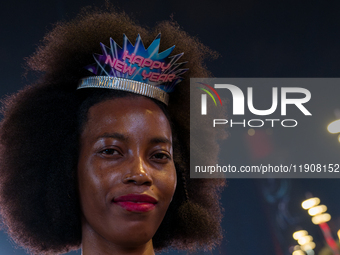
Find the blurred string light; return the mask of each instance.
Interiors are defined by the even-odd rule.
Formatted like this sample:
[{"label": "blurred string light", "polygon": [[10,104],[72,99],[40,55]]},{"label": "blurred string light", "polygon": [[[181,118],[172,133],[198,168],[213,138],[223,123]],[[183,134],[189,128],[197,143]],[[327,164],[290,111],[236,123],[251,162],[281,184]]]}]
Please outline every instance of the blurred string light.
[{"label": "blurred string light", "polygon": [[327,211],[327,207],[324,205],[320,205],[309,209],[308,212],[308,213],[310,216],[314,216],[322,213]]},{"label": "blurred string light", "polygon": [[306,255],[304,254],[310,255],[314,255],[314,251],[313,250],[315,247],[316,246],[314,242],[311,241],[313,241],[313,237],[307,234],[309,233],[305,230],[300,230],[293,233],[293,237],[299,244],[294,247],[294,252],[291,254],[296,255]]},{"label": "blurred string light", "polygon": [[313,241],[313,237],[309,235],[302,237],[298,239],[298,241],[299,245],[304,245],[308,244]]},{"label": "blurred string light", "polygon": [[305,251],[312,250],[316,247],[316,244],[313,242],[309,242],[311,243],[308,243],[304,245],[301,246],[301,249]]},{"label": "blurred string light", "polygon": [[320,199],[316,197],[315,198],[311,198],[306,200],[302,202],[301,207],[302,205],[302,208],[306,210],[311,208],[319,204],[320,203]]},{"label": "blurred string light", "polygon": [[297,231],[293,233],[293,237],[296,241],[297,240],[302,237],[308,235],[308,232],[305,230],[299,230],[301,231]]},{"label": "blurred string light", "polygon": [[312,222],[316,225],[317,225],[328,222],[331,218],[330,214],[326,213],[322,213],[324,214],[317,215],[313,217],[312,218]]},{"label": "blurred string light", "polygon": [[305,255],[305,252],[301,250],[297,250],[293,252],[292,255]]},{"label": "blurred string light", "polygon": [[327,130],[331,133],[333,134],[338,133],[340,132],[340,119],[337,120],[332,122],[327,126]]},{"label": "blurred string light", "polygon": [[[332,122],[327,126],[328,133],[329,132],[333,134],[340,133],[340,119],[337,120]],[[340,143],[340,135],[338,135],[338,140]]]},{"label": "blurred string light", "polygon": [[320,203],[320,199],[316,197],[312,198],[310,198],[304,201],[303,201],[301,205],[303,209],[308,210],[308,214],[311,216],[313,216],[312,218],[312,222],[316,225],[318,225],[322,223],[328,222],[331,218],[330,214],[324,212],[328,211],[327,210],[327,207],[324,205],[319,205]]},{"label": "blurred string light", "polygon": [[[330,214],[326,213],[327,209],[328,208],[324,205],[319,205],[320,203],[320,199],[316,197],[312,198],[310,198],[304,201],[303,201],[301,205],[303,209],[308,210],[308,214],[312,217],[312,221],[315,225],[319,225],[323,233],[325,239],[327,243],[332,250],[334,255],[340,255],[339,252],[339,248],[337,244],[333,238],[329,227],[327,223],[331,218]],[[334,131],[333,126],[331,126],[332,123],[328,126],[328,130],[330,130],[330,125],[332,131],[333,129]],[[302,244],[299,242],[300,245],[305,245],[304,243]],[[302,237],[307,237],[307,235],[306,235]],[[339,126],[340,124],[340,119],[339,121]],[[340,132],[340,129],[339,131],[336,132]]]}]

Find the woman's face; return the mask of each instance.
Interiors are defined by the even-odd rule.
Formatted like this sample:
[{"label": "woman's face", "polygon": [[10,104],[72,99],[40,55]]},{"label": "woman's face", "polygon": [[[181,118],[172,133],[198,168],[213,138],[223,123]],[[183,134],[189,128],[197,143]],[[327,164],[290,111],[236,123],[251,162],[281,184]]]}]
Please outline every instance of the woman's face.
[{"label": "woman's face", "polygon": [[78,166],[78,180],[81,206],[83,215],[82,230],[84,235],[90,234],[92,239],[105,243],[125,247],[132,247],[144,244],[151,240],[163,219],[174,193],[176,185],[176,173],[173,159],[172,136],[169,122],[160,108],[151,100],[141,96],[114,99],[102,102],[90,107],[88,114],[88,120],[84,127],[80,140],[81,142]]}]

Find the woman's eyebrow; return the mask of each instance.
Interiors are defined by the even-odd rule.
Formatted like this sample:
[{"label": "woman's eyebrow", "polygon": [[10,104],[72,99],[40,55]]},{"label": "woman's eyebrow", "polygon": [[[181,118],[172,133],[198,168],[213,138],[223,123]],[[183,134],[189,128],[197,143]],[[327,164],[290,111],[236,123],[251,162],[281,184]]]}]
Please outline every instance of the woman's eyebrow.
[{"label": "woman's eyebrow", "polygon": [[97,141],[98,140],[101,138],[111,138],[119,140],[126,142],[129,140],[129,137],[124,135],[120,133],[104,133],[104,134],[97,137]]},{"label": "woman's eyebrow", "polygon": [[149,140],[151,141],[148,143],[152,144],[156,144],[163,143],[168,144],[172,146],[172,142],[167,138],[163,137],[155,137]]}]

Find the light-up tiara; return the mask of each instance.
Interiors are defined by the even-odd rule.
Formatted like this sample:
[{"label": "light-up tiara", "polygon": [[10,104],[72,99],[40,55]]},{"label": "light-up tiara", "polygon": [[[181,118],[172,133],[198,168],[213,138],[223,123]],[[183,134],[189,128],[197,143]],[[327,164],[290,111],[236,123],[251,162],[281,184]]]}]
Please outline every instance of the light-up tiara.
[{"label": "light-up tiara", "polygon": [[186,62],[180,63],[176,63],[184,53],[178,54],[174,56],[168,57],[176,46],[173,46],[159,54],[160,37],[160,33],[146,50],[139,34],[134,47],[124,33],[124,40],[122,48],[110,37],[110,48],[101,43],[102,55],[94,54],[95,63],[86,67],[90,71],[96,75],[82,79],[77,89],[86,88],[106,88],[127,91],[154,98],[168,105],[168,96],[167,92],[171,92],[176,84],[183,80],[180,76],[189,69],[180,69]]}]

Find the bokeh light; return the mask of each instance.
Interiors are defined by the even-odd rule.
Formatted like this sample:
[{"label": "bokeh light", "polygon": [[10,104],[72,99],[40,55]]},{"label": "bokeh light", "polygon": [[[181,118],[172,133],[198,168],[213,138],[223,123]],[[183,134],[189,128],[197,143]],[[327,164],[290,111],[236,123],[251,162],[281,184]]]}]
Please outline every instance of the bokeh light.
[{"label": "bokeh light", "polygon": [[313,237],[309,235],[308,236],[304,236],[298,239],[298,243],[301,245],[304,245],[309,243],[313,241]]},{"label": "bokeh light", "polygon": [[340,132],[340,120],[337,120],[332,122],[328,125],[327,129],[329,132],[333,134],[338,133]]},{"label": "bokeh light", "polygon": [[308,210],[308,214],[311,216],[313,216],[323,213],[327,211],[327,207],[324,205],[321,205],[313,207]]},{"label": "bokeh light", "polygon": [[302,202],[302,208],[306,210],[319,204],[320,203],[320,199],[316,197],[312,198],[306,200]]},{"label": "bokeh light", "polygon": [[331,219],[331,215],[327,213],[323,213],[325,214],[322,214],[312,217],[312,222],[316,225],[327,222]]},{"label": "bokeh light", "polygon": [[314,249],[316,246],[317,245],[313,242],[308,242],[310,243],[305,244],[301,246],[300,246],[302,250],[304,250],[305,251]]},{"label": "bokeh light", "polygon": [[305,230],[300,230],[293,233],[293,237],[296,241],[297,240],[302,237],[308,235],[308,232]]},{"label": "bokeh light", "polygon": [[248,130],[248,135],[252,136],[255,135],[255,130],[251,128],[251,129]]}]

